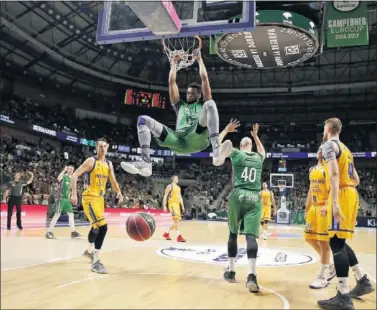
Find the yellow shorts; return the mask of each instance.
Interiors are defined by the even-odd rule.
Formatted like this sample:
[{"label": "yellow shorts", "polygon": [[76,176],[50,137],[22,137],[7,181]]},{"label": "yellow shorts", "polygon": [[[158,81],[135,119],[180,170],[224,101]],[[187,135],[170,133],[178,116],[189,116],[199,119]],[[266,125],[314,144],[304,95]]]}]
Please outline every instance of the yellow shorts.
[{"label": "yellow shorts", "polygon": [[263,206],[262,208],[261,221],[270,221],[271,219],[271,206]]},{"label": "yellow shorts", "polygon": [[304,234],[304,238],[306,239],[322,241],[329,241],[328,224],[328,219],[326,214],[323,218],[320,214],[321,205],[312,205],[309,209],[308,213],[306,217],[306,226]]},{"label": "yellow shorts", "polygon": [[345,220],[341,223],[336,222],[333,216],[332,209],[332,203],[331,198],[329,199],[328,218],[328,229],[330,238],[335,235],[339,238],[344,239],[352,239],[356,224],[357,213],[359,206],[359,198],[357,190],[353,187],[344,187],[339,190],[339,196],[338,201],[341,213]]},{"label": "yellow shorts", "polygon": [[172,215],[173,219],[177,219],[180,220],[181,218],[181,207],[179,203],[169,203],[168,206],[169,210]]},{"label": "yellow shorts", "polygon": [[83,196],[82,199],[82,205],[85,213],[93,228],[97,228],[107,224],[107,223],[104,212],[104,198],[102,197],[90,196]]}]

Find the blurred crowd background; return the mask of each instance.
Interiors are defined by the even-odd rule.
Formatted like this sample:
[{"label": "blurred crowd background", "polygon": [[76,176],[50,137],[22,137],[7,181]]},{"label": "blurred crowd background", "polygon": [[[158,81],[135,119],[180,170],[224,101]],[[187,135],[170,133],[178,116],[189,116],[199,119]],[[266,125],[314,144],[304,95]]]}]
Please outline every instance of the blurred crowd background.
[{"label": "blurred crowd background", "polygon": [[[153,178],[144,178],[127,174],[120,169],[120,157],[112,157],[117,178],[125,199],[122,205],[116,205],[114,192],[109,188],[106,198],[106,206],[110,208],[135,208],[162,209],[163,188],[168,184],[170,176],[176,173],[182,181],[182,191],[187,214],[194,218],[205,218],[208,213],[216,211],[226,211],[227,207],[228,195],[231,189],[231,167],[228,160],[222,167],[213,167],[210,161],[191,158],[179,159],[154,164]],[[27,187],[23,195],[23,203],[53,205],[57,189],[57,176],[66,165],[73,164],[76,168],[86,157],[93,156],[93,148],[63,143],[43,136],[1,126],[1,197],[6,185],[12,178],[14,172],[23,172],[23,177],[27,178],[26,171],[33,171],[35,175],[34,182]],[[104,120],[92,119],[81,120],[77,118],[73,109],[57,106],[53,108],[44,106],[32,100],[13,97],[5,100],[0,109],[1,114],[23,120],[30,123],[92,139],[104,137],[111,143],[118,143],[138,147],[136,127],[128,125],[114,125]],[[321,131],[318,127],[301,129],[304,125],[291,124],[272,127],[262,127],[260,136],[267,150],[273,151],[277,144],[304,143],[308,150],[316,151],[321,137]],[[362,200],[359,215],[376,216],[376,180],[377,170],[372,159],[368,162],[361,160],[355,162],[362,182],[358,188]],[[314,160],[288,160],[288,173],[294,174],[294,187],[288,191],[288,207],[293,210],[302,210],[305,206],[306,195],[308,190],[308,172],[310,165],[315,164]],[[342,134],[342,139],[354,151],[372,151],[369,133],[370,125],[360,126],[347,126]],[[263,170],[263,181],[269,182],[269,174],[277,172],[278,160],[269,160]],[[228,137],[236,142],[250,131],[249,125],[244,125],[237,133]],[[82,190],[82,177],[79,182],[79,189]],[[280,193],[274,188],[276,198]],[[277,199],[278,205],[281,199]]]}]

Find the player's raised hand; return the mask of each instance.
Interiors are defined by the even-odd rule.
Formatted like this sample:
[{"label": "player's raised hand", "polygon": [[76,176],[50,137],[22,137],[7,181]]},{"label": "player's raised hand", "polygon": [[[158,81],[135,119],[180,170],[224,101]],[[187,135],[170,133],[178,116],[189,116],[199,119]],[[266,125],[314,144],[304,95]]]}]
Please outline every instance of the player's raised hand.
[{"label": "player's raised hand", "polygon": [[251,136],[253,137],[257,137],[258,135],[259,128],[259,124],[257,123],[252,126]]},{"label": "player's raised hand", "polygon": [[226,127],[225,129],[228,133],[237,132],[237,128],[240,126],[240,122],[236,119],[235,120],[231,119],[229,123]]},{"label": "player's raised hand", "polygon": [[172,62],[177,63],[181,60],[182,56],[181,58],[181,53],[177,53],[173,56],[172,61]]}]

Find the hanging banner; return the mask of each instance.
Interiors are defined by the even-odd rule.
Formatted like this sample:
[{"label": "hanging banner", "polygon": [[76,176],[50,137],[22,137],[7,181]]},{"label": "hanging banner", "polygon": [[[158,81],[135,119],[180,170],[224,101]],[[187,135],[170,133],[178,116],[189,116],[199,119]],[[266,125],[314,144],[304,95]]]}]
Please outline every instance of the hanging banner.
[{"label": "hanging banner", "polygon": [[327,4],[328,6],[326,22],[327,26],[327,47],[331,48],[334,47],[343,47],[367,45],[369,44],[368,29],[368,16],[367,3],[363,1],[332,1]]}]

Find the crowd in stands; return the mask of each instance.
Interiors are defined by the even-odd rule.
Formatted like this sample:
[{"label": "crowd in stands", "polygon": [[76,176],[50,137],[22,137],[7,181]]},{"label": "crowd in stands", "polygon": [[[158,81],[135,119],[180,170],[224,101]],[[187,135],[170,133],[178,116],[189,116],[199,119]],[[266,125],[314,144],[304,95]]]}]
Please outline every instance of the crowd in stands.
[{"label": "crowd in stands", "polygon": [[[19,119],[51,129],[73,134],[90,139],[94,139],[98,138],[98,132],[111,143],[117,143],[134,147],[139,147],[137,135],[135,126],[127,125],[115,125],[105,120],[93,119],[86,119],[82,121],[76,116],[75,109],[59,105],[53,106],[44,106],[33,100],[29,99],[21,99],[16,97],[8,98],[4,97],[0,110],[1,114]],[[261,124],[260,136],[267,151],[275,151],[284,148],[299,147],[308,151],[316,151],[322,138],[321,127],[312,124],[302,123],[291,123],[289,124]],[[344,125],[342,133],[342,140],[347,144],[352,144],[353,151],[372,151],[370,132],[376,132],[375,124],[367,124],[357,125],[357,132],[354,125]],[[251,124],[242,124],[238,131],[227,137],[237,143],[246,135],[249,135]],[[154,140],[152,140],[152,147],[157,147]]]},{"label": "crowd in stands", "polygon": [[[33,171],[35,175],[34,182],[26,188],[22,202],[32,204],[47,204],[53,200],[58,186],[56,177],[66,165],[74,163],[76,167],[87,157],[94,154],[86,147],[62,144],[58,147],[51,145],[40,137],[32,141],[27,139],[21,139],[1,134],[1,184],[5,184],[12,178],[12,174],[15,170],[23,172],[25,178],[27,171]],[[58,107],[45,107],[32,100],[24,100],[13,98],[7,100],[1,105],[0,113],[6,115],[48,128],[72,133],[92,139],[99,138],[95,135],[99,132],[110,141],[137,146],[135,128],[128,126],[117,126],[102,120],[93,120],[77,121],[74,109]],[[226,210],[228,195],[231,189],[231,167],[228,163],[220,167],[206,166],[186,159],[181,161],[154,165],[154,178],[166,179],[175,174],[182,179],[195,180],[194,184],[185,187],[184,194],[185,205],[194,217],[198,217],[214,210]],[[153,185],[151,179],[130,175],[123,172],[118,164],[119,160],[114,159],[115,171],[125,200],[122,205],[116,205],[115,193],[109,188],[106,202],[108,207],[124,207],[162,208],[162,202],[163,192],[153,194]],[[291,124],[286,126],[266,127],[261,133],[261,140],[268,144],[273,148],[278,144],[287,144],[291,138],[297,141],[308,141],[307,146],[317,147],[320,136],[317,128],[304,130],[302,125]],[[296,165],[291,168],[295,176],[294,188],[290,189],[288,193],[289,207],[294,210],[304,210],[308,185],[308,165]],[[376,215],[376,181],[377,169],[358,169],[361,180],[359,191],[369,208],[361,208],[359,213],[366,215]],[[355,150],[370,150],[368,131],[362,129],[356,132],[346,128],[343,135],[345,142],[352,141],[352,145]],[[244,126],[240,133],[231,135],[232,139],[238,140],[250,127]],[[268,181],[270,171],[264,171],[263,180]],[[78,185],[78,191],[82,190],[83,184],[81,180]],[[69,160],[63,156],[64,152],[69,153]],[[275,188],[275,196],[279,198],[279,193]]]}]

